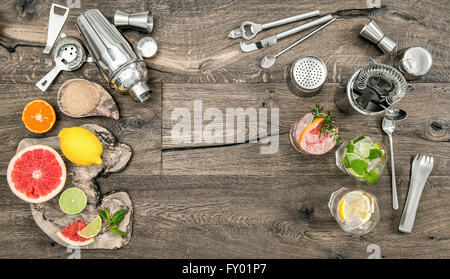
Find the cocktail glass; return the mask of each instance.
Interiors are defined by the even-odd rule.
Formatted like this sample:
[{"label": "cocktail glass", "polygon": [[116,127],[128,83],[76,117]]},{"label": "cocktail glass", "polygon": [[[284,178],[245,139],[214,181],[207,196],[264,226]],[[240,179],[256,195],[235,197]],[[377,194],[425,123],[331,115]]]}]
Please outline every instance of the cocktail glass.
[{"label": "cocktail glass", "polygon": [[346,232],[355,235],[362,236],[372,231],[377,224],[380,218],[380,214],[377,199],[372,194],[360,189],[352,189],[344,187],[332,193],[329,202],[328,206],[332,215],[341,228]]},{"label": "cocktail glass", "polygon": [[[300,119],[292,124],[290,132],[290,139],[291,143],[295,149],[299,152],[316,155],[324,154],[328,152],[333,149],[336,144],[336,142],[331,135],[320,134],[319,130],[320,126],[319,127],[320,123],[313,123],[314,116],[310,113],[307,113]],[[299,139],[302,136],[302,141],[300,144]]]},{"label": "cocktail glass", "polygon": [[340,147],[336,151],[336,165],[346,174],[360,181],[365,181],[371,184],[375,183],[378,179],[386,164],[386,147],[379,141],[375,140],[368,136],[361,136],[349,141],[344,141]]}]

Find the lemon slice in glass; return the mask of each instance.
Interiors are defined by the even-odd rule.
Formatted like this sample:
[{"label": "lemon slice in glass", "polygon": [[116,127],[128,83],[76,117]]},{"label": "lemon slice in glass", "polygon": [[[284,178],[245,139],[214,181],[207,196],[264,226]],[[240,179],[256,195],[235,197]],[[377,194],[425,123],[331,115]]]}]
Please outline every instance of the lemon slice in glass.
[{"label": "lemon slice in glass", "polygon": [[356,216],[360,219],[362,226],[370,221],[372,213],[371,212],[372,207],[369,197],[362,192],[358,191],[354,191],[348,193],[343,197],[339,203],[339,214],[340,218],[344,221],[350,221]]}]

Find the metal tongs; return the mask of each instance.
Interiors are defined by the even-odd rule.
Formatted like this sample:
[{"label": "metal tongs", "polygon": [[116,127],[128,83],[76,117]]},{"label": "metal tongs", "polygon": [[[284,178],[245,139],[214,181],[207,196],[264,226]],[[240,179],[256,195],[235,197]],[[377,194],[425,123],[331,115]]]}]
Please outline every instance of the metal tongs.
[{"label": "metal tongs", "polygon": [[[248,21],[242,23],[239,29],[234,30],[229,33],[228,37],[233,39],[241,37],[246,40],[250,40],[254,38],[260,31],[271,28],[279,26],[293,22],[301,20],[306,19],[320,15],[320,10],[315,10],[305,13],[299,14],[285,18],[266,23],[262,24],[258,24]],[[246,26],[250,26],[251,35],[246,34]]]},{"label": "metal tongs", "polygon": [[433,168],[434,158],[431,156],[417,154],[414,159],[412,163],[411,177],[410,181],[410,185],[406,202],[403,213],[400,220],[399,231],[406,233],[411,233],[413,227],[416,214],[421,196],[426,182]]}]

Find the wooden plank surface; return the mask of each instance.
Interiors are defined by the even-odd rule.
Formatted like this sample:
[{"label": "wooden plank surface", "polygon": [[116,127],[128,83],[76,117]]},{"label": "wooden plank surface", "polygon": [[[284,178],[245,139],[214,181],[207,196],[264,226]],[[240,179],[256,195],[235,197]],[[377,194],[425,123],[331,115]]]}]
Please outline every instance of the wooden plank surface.
[{"label": "wooden plank surface", "polygon": [[[26,130],[21,121],[21,112],[26,103],[37,98],[46,100],[55,107],[58,120],[55,127],[44,136],[55,136],[62,127],[94,123],[109,129],[117,138],[133,148],[134,155],[125,171],[96,179],[102,193],[125,188],[136,206],[132,241],[126,247],[113,251],[81,251],[82,258],[366,258],[368,244],[379,244],[383,258],[450,258],[449,182],[450,146],[450,97],[449,93],[450,7],[447,0],[407,1],[384,0],[379,9],[369,9],[364,1],[235,0],[189,1],[142,1],[120,0],[111,5],[109,1],[81,1],[81,9],[72,9],[63,32],[79,37],[75,24],[76,19],[85,9],[100,8],[110,19],[116,10],[135,12],[151,10],[156,18],[153,36],[158,44],[159,52],[155,59],[146,59],[149,70],[149,82],[154,92],[150,101],[138,106],[131,98],[108,89],[117,103],[121,114],[120,121],[96,117],[75,120],[60,113],[56,105],[56,93],[61,83],[72,78],[85,78],[107,86],[96,66],[87,62],[79,71],[62,73],[46,93],[41,92],[33,85],[53,67],[53,59],[42,53],[47,34],[48,11],[52,1],[8,1],[0,3],[0,141],[0,225],[4,230],[0,237],[0,258],[67,258],[71,252],[51,241],[34,223],[28,205],[13,195],[6,182],[6,167],[21,138],[37,136]],[[390,162],[376,185],[367,186],[343,175],[336,167],[333,153],[322,156],[305,156],[294,151],[288,137],[290,125],[318,101],[336,115],[341,135],[346,140],[362,133],[379,137],[388,143],[380,127],[381,117],[346,116],[335,107],[333,99],[336,92],[343,89],[348,79],[355,70],[366,65],[370,56],[380,63],[395,64],[394,57],[384,55],[372,44],[358,37],[358,33],[369,18],[375,19],[385,33],[397,41],[400,48],[417,45],[427,48],[433,56],[433,67],[427,75],[413,82],[416,90],[407,94],[397,106],[408,111],[408,118],[399,124],[395,134],[397,182],[401,209],[407,196],[411,157],[419,152],[435,155],[436,164],[425,188],[412,234],[407,235],[397,232],[401,211],[391,209]],[[247,143],[256,136],[248,125],[228,131],[245,136],[246,143],[208,143],[174,144],[171,131],[177,122],[170,118],[175,108],[186,108],[193,114],[195,100],[202,101],[203,109],[216,108],[225,113],[226,108],[279,108],[279,131],[269,136],[279,138],[279,151],[271,155],[260,154],[261,143]],[[239,48],[239,40],[228,39],[227,34],[246,19],[259,23],[319,8],[323,14],[332,13],[337,17],[336,22],[281,57],[271,69],[262,70],[258,63],[264,55],[277,52],[296,40],[300,35],[282,40],[273,47],[244,55]],[[350,237],[343,232],[332,218],[327,207],[330,194],[341,187],[353,185],[362,187],[378,197],[382,218],[375,231],[362,238]],[[307,54],[316,55],[326,62],[328,70],[327,84],[317,96],[303,100],[290,93],[285,83],[286,67],[292,60]],[[134,44],[146,34],[124,29],[124,35]],[[257,39],[272,35],[296,25],[292,24],[262,32]]]}]

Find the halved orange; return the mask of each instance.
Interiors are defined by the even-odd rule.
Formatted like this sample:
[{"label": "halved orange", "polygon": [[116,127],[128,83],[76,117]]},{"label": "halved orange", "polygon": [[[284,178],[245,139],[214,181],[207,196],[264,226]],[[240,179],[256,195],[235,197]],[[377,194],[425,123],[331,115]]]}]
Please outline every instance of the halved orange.
[{"label": "halved orange", "polygon": [[306,126],[302,131],[299,137],[298,143],[301,147],[301,143],[304,136],[309,130],[316,126],[316,124],[320,123],[324,118],[323,117],[321,118],[317,118]]},{"label": "halved orange", "polygon": [[22,113],[22,120],[26,128],[32,132],[37,133],[44,133],[48,131],[52,128],[55,123],[56,119],[56,115],[54,110],[52,106],[48,103],[42,100],[34,100],[26,105]]}]

